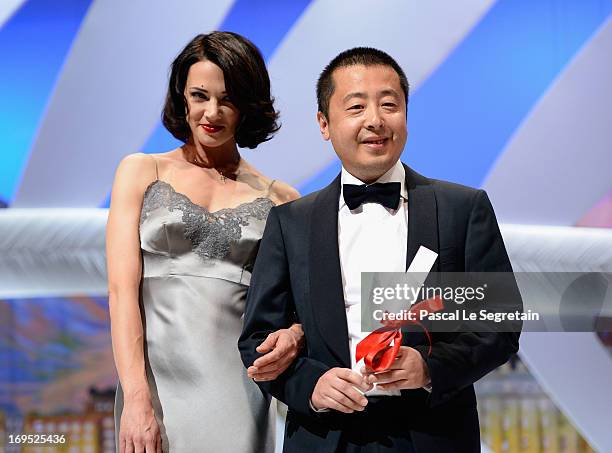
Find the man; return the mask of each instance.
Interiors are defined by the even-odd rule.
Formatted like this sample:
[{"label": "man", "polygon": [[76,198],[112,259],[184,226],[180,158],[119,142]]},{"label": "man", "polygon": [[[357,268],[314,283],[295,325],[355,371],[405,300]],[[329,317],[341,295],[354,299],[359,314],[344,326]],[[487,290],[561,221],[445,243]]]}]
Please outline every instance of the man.
[{"label": "man", "polygon": [[[375,375],[356,365],[355,347],[364,334],[360,330],[360,273],[364,271],[405,271],[421,245],[439,254],[432,270],[444,272],[512,271],[493,210],[484,191],[425,178],[398,161],[407,139],[406,114],[409,84],[400,66],[387,53],[371,48],[355,48],[339,54],[323,71],[317,84],[319,126],[324,140],[330,140],[342,163],[342,172],[327,188],[270,211],[251,282],[239,348],[250,376],[258,375],[259,385],[288,406],[285,436],[285,452],[317,451],[470,452],[480,451],[479,428],[473,382],[503,363],[518,350],[518,333],[433,333],[431,355],[425,334],[405,334],[397,359],[388,371]],[[288,370],[272,382],[261,381],[272,368],[255,361],[270,345],[259,346],[269,333],[291,324],[296,316],[303,327],[307,347]],[[381,383],[372,394],[372,383]]]}]

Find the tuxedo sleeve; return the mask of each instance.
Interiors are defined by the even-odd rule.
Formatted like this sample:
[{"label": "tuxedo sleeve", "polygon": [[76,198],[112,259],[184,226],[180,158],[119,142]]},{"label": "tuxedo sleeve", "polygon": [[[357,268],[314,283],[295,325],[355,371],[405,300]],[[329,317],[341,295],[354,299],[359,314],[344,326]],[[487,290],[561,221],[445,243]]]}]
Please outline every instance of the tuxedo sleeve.
[{"label": "tuxedo sleeve", "polygon": [[[428,355],[428,346],[421,345],[415,347],[422,355],[429,369],[432,390],[429,397],[430,406],[436,406],[452,398],[460,391],[507,361],[511,355],[517,352],[519,347],[520,325],[516,332],[461,332],[450,342],[434,341],[430,355]],[[465,272],[513,272],[495,216],[494,212],[486,192],[480,190],[475,193],[469,218],[465,242]],[[522,311],[522,303],[518,289],[515,285],[511,298],[514,309]]]},{"label": "tuxedo sleeve", "polygon": [[[296,313],[292,291],[288,261],[281,223],[275,207],[269,214],[254,267],[247,298],[243,330],[238,342],[241,357],[245,366],[249,367],[261,354],[256,351],[257,346],[272,332],[290,326],[295,320]],[[286,404],[290,409],[305,415],[314,415],[309,403],[311,395],[318,380],[329,368],[327,365],[307,357],[302,352],[289,368],[274,381],[256,382],[262,389]]]}]

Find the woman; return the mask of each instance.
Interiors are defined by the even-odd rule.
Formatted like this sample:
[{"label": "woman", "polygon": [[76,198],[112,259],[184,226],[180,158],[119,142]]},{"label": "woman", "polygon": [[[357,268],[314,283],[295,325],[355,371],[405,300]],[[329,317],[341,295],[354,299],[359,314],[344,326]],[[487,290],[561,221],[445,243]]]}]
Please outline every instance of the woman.
[{"label": "woman", "polygon": [[[107,231],[109,295],[113,349],[120,382],[115,406],[118,448],[121,452],[188,451],[273,451],[273,420],[269,420],[269,400],[245,374],[236,345],[242,326],[242,318],[251,270],[270,207],[299,197],[298,193],[286,184],[267,178],[241,157],[237,146],[254,148],[278,130],[277,116],[270,93],[269,79],[262,56],[251,42],[233,33],[215,32],[195,37],[173,62],[163,117],[164,126],[185,145],[165,153],[153,155],[136,154],[126,157],[119,165],[114,182]],[[262,350],[269,361],[254,379],[272,379],[285,370],[296,354],[304,335],[297,324],[271,334]]]}]

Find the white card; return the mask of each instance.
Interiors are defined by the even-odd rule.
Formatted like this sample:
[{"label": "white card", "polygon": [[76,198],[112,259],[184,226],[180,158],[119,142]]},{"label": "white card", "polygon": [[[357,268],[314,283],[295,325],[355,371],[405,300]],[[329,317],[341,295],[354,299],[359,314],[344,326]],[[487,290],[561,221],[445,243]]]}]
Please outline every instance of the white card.
[{"label": "white card", "polygon": [[428,273],[430,272],[438,256],[437,253],[421,245],[418,250],[413,260],[409,266],[407,272],[411,272]]}]

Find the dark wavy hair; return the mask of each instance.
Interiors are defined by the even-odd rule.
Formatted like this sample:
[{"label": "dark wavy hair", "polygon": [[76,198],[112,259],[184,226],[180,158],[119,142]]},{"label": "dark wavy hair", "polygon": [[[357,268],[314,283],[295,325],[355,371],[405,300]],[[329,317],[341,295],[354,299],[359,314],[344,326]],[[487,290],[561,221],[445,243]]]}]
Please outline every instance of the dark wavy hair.
[{"label": "dark wavy hair", "polygon": [[378,49],[367,47],[357,47],[343,51],[337,55],[324,69],[320,75],[317,84],[317,95],[318,111],[322,112],[326,118],[328,118],[329,108],[329,102],[334,91],[333,72],[337,69],[356,65],[373,66],[379,65],[391,67],[398,75],[401,87],[404,94],[406,103],[408,103],[409,89],[409,84],[406,76],[403,70],[397,62],[387,53]]},{"label": "dark wavy hair", "polygon": [[279,114],[274,108],[274,100],[271,96],[269,76],[262,55],[256,46],[247,39],[235,33],[214,31],[208,34],[201,34],[192,39],[172,63],[167,95],[162,115],[162,123],[174,137],[184,142],[188,140],[192,133],[186,118],[186,110],[187,102],[184,94],[189,68],[197,62],[207,60],[218,66],[223,72],[226,90],[229,98],[240,112],[240,121],[235,133],[236,144],[240,147],[255,148],[261,143],[269,140],[280,127],[278,120]]}]

